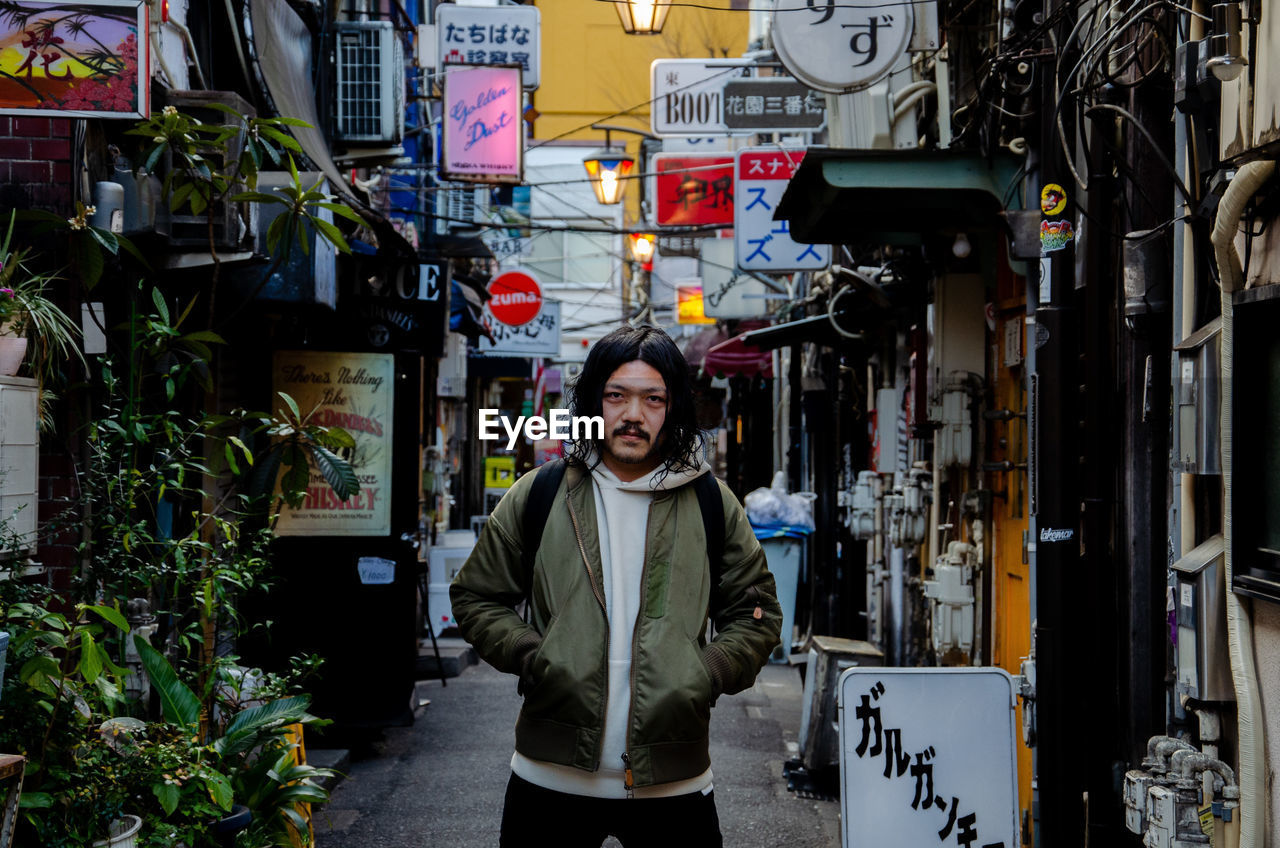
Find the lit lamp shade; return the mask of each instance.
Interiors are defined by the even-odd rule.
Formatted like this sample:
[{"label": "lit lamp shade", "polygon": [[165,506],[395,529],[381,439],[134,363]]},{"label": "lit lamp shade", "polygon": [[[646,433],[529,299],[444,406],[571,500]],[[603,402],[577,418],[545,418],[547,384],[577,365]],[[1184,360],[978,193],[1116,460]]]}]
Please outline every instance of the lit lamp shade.
[{"label": "lit lamp shade", "polygon": [[615,150],[600,149],[584,158],[584,165],[589,177],[598,202],[605,205],[617,204],[621,199],[625,189],[627,177],[635,166],[635,158],[629,154]]},{"label": "lit lamp shade", "polygon": [[649,233],[633,233],[628,236],[632,255],[644,270],[651,270],[656,243],[656,235]]},{"label": "lit lamp shade", "polygon": [[670,7],[671,0],[615,0],[615,6],[626,33],[648,35],[661,33]]}]

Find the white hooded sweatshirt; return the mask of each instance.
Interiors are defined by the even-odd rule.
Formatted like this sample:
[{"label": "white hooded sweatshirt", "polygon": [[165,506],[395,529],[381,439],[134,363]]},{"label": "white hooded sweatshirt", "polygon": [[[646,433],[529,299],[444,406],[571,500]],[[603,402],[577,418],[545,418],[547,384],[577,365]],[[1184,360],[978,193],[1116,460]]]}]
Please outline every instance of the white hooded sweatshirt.
[{"label": "white hooded sweatshirt", "polygon": [[[633,634],[640,610],[643,563],[646,546],[648,512],[653,492],[676,489],[711,471],[705,461],[696,469],[668,473],[659,483],[654,480],[664,472],[661,467],[631,482],[623,482],[601,462],[591,471],[604,579],[605,606],[609,621],[608,699],[606,706],[604,739],[599,769],[593,773],[567,766],[529,759],[517,752],[512,757],[512,769],[518,776],[541,787],[565,793],[600,798],[626,798],[622,755],[626,749],[626,732],[631,698],[630,679]],[[666,797],[712,790],[711,769],[687,780],[633,789],[634,798]]]}]

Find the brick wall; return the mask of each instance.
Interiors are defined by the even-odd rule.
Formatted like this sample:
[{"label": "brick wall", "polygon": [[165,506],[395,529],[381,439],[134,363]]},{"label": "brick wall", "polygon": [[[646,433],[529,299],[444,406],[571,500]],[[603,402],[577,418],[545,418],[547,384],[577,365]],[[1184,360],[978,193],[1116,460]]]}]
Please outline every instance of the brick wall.
[{"label": "brick wall", "polygon": [[[72,121],[61,118],[0,116],[0,210],[37,208],[68,216],[72,213]],[[75,493],[74,469],[65,454],[56,452],[53,446],[56,439],[43,438],[41,448],[38,517],[43,535],[51,526],[45,523],[64,512]],[[46,567],[49,581],[58,588],[66,588],[70,578],[78,535],[73,522],[70,531],[41,545],[37,558]]]},{"label": "brick wall", "polygon": [[16,117],[0,116],[0,208],[38,208],[69,215],[72,208],[71,119],[36,117]]}]

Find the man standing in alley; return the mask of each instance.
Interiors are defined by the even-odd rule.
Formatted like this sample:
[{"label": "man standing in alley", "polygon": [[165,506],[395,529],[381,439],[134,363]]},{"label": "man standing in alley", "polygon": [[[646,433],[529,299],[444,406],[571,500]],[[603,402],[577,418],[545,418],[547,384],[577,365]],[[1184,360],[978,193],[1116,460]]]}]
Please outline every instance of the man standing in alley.
[{"label": "man standing in alley", "polygon": [[[572,390],[572,414],[604,417],[603,438],[569,443],[564,463],[550,463],[518,480],[487,521],[475,549],[451,586],[452,609],[462,634],[482,658],[501,671],[517,674],[524,702],[516,727],[516,741],[501,828],[502,848],[548,845],[597,848],[612,833],[628,848],[721,845],[708,748],[709,711],[719,696],[747,689],[779,640],[781,617],[774,582],[741,505],[703,460],[687,364],[672,339],[656,327],[622,327],[595,343]],[[527,623],[514,609],[525,598],[529,603]],[[709,617],[716,636],[704,638]]]}]

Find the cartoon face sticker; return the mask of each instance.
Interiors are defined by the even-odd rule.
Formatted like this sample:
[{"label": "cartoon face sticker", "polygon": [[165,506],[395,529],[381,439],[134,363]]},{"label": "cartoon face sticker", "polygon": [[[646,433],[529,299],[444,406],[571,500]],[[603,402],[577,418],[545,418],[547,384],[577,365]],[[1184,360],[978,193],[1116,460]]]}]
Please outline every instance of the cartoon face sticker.
[{"label": "cartoon face sticker", "polygon": [[1059,184],[1049,183],[1042,188],[1040,202],[1042,212],[1046,215],[1057,215],[1065,209],[1067,199],[1064,189]]}]

